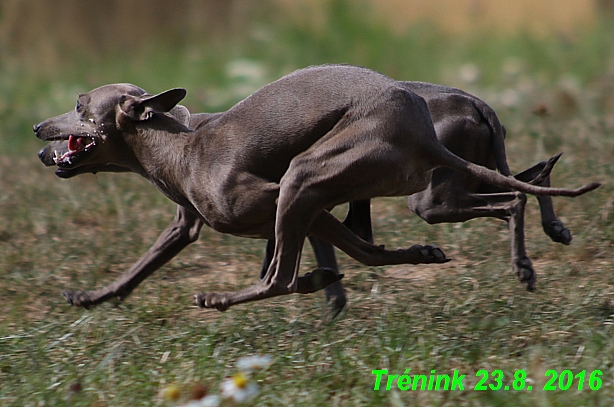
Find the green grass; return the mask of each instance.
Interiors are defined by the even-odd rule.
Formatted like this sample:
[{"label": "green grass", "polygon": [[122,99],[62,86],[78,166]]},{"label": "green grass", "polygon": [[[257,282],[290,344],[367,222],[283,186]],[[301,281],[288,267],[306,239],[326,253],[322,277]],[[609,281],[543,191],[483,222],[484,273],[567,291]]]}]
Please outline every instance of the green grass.
[{"label": "green grass", "polygon": [[[613,180],[614,133],[611,28],[605,27],[579,34],[572,42],[549,38],[465,35],[450,39],[427,24],[395,37],[381,22],[368,20],[364,9],[344,7],[345,2],[333,2],[324,29],[306,27],[282,20],[260,22],[227,44],[191,43],[181,47],[160,47],[104,59],[86,53],[48,70],[21,67],[6,55],[0,62],[0,272],[0,404],[4,406],[172,406],[159,395],[168,384],[178,384],[184,402],[197,382],[217,392],[223,379],[235,373],[234,361],[244,355],[271,354],[275,363],[259,375],[261,393],[255,405],[330,406],[611,406],[614,401],[613,325],[614,321],[614,247]],[[550,242],[541,230],[536,202],[530,198],[526,220],[527,247],[538,274],[538,292],[526,293],[511,274],[509,263],[509,235],[503,223],[488,218],[459,225],[429,226],[405,209],[403,198],[375,200],[373,211],[377,242],[393,247],[427,242],[441,246],[454,261],[443,266],[365,267],[341,254],[339,259],[351,307],[333,324],[322,324],[323,295],[293,296],[233,308],[225,313],[197,309],[191,298],[196,291],[236,289],[256,282],[265,243],[203,230],[200,239],[147,281],[122,303],[108,303],[87,311],[68,306],[59,293],[64,289],[99,287],[113,280],[147,249],[174,215],[174,205],[136,175],[116,174],[87,175],[60,181],[35,158],[43,144],[32,135],[31,124],[72,108],[76,94],[107,82],[131,81],[153,92],[180,85],[190,90],[186,104],[194,111],[225,109],[255,88],[295,68],[323,62],[345,62],[372,67],[400,79],[424,80],[460,86],[483,98],[496,109],[508,130],[507,150],[511,168],[518,171],[561,150],[565,152],[553,175],[555,185],[575,186],[591,180],[607,183],[597,191],[576,199],[555,199],[556,211],[575,236],[569,248]],[[392,374],[453,373],[466,374],[465,391],[374,391],[374,369],[386,369]],[[584,390],[543,391],[547,369],[558,372],[603,371],[603,385],[598,391]],[[473,391],[479,369],[504,372],[504,384],[512,387],[514,371],[525,370],[533,391]],[[478,68],[479,77],[468,81],[461,72],[468,64]],[[302,272],[316,266],[311,253],[305,249]],[[550,110],[547,118],[531,114],[541,102]]]}]

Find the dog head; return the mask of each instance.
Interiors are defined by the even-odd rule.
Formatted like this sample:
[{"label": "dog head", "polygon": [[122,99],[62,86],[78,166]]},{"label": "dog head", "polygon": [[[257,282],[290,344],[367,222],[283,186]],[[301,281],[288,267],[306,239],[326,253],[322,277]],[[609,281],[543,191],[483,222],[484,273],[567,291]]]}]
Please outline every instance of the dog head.
[{"label": "dog head", "polygon": [[[115,84],[100,87],[78,97],[75,108],[67,113],[54,117],[34,126],[35,135],[40,139],[51,142],[39,152],[39,157],[46,166],[57,165],[56,175],[67,178],[84,173],[134,171],[134,166],[138,165],[129,144],[129,139],[136,135],[138,126],[153,125],[161,120],[171,121],[170,127],[176,131],[191,131],[186,127],[185,108],[176,104],[186,96],[185,89],[172,89],[157,95],[149,95],[141,88],[128,84]],[[168,113],[172,110],[179,111],[178,118]],[[164,127],[169,127],[167,122]]]}]

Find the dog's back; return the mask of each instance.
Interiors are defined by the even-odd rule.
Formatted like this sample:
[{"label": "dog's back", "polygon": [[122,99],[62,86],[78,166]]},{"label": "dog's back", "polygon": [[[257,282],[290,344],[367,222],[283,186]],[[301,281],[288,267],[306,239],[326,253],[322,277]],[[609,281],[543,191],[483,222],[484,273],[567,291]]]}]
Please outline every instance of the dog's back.
[{"label": "dog's back", "polygon": [[[324,65],[299,70],[265,86],[218,117],[211,126],[212,133],[224,135],[224,142],[232,146],[234,156],[227,159],[238,158],[249,166],[264,164],[262,170],[270,180],[277,181],[284,174],[292,158],[311,147],[321,139],[325,139],[332,130],[364,118],[371,111],[378,106],[389,101],[395,92],[402,93],[403,97],[418,102],[411,104],[421,108],[427,108],[422,99],[389,77],[365,68],[343,65]],[[237,150],[243,150],[242,154],[236,154]],[[434,140],[434,130],[431,135]]]}]

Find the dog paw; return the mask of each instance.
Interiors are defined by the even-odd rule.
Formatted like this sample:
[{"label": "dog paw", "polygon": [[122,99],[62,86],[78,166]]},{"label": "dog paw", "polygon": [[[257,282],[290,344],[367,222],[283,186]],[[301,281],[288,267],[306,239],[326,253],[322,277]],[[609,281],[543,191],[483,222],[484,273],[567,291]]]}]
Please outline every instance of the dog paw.
[{"label": "dog paw", "polygon": [[225,295],[212,292],[207,293],[200,293],[194,295],[196,304],[201,308],[214,308],[221,312],[226,311],[229,307],[229,305]]},{"label": "dog paw", "polygon": [[415,264],[441,263],[445,263],[450,261],[442,250],[438,247],[430,245],[413,245],[409,250],[419,254],[419,260]]},{"label": "dog paw", "polygon": [[332,284],[325,288],[326,299],[327,303],[327,312],[332,320],[346,307],[347,303],[347,297],[344,289],[341,283],[337,282]]},{"label": "dog paw", "polygon": [[550,237],[552,241],[568,245],[572,242],[572,235],[570,230],[564,226],[564,224],[559,220],[557,219],[552,221],[546,222],[542,224],[545,233]]},{"label": "dog paw", "polygon": [[324,288],[342,279],[344,275],[337,272],[336,270],[327,268],[318,268],[298,278],[296,293],[306,294],[315,292]]},{"label": "dog paw", "polygon": [[526,259],[519,260],[514,266],[514,270],[519,280],[524,287],[530,292],[535,291],[536,281],[536,274],[529,259],[525,258]]},{"label": "dog paw", "polygon": [[87,309],[89,309],[94,303],[91,297],[88,292],[84,291],[63,291],[62,294],[68,303],[74,306],[78,306]]}]

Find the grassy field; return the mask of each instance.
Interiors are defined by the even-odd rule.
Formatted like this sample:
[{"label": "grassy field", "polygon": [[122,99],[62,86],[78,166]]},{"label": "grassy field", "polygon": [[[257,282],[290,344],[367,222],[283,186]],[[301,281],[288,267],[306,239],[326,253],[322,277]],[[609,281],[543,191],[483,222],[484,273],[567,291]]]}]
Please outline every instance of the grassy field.
[{"label": "grassy field", "polygon": [[[243,37],[224,42],[150,48],[127,55],[119,51],[103,61],[95,54],[76,55],[57,65],[38,70],[6,55],[0,60],[0,314],[0,406],[175,406],[188,402],[194,389],[203,386],[218,394],[222,380],[235,374],[237,358],[252,355],[271,355],[274,363],[256,376],[261,390],[253,405],[268,406],[611,406],[614,402],[614,212],[614,50],[612,24],[577,33],[574,38],[515,36],[479,33],[450,37],[425,24],[395,35],[386,26],[363,17],[365,10],[348,11],[343,2],[333,2],[324,30],[284,23],[254,23]],[[483,98],[494,107],[508,130],[507,148],[510,165],[517,172],[557,152],[566,152],[552,174],[555,186],[576,186],[589,181],[606,182],[599,190],[575,199],[555,199],[556,211],[575,236],[571,247],[552,243],[541,230],[536,200],[530,197],[526,218],[527,247],[538,274],[538,291],[527,294],[510,271],[509,234],[504,223],[490,219],[430,227],[406,209],[403,198],[377,199],[372,203],[376,241],[393,248],[428,242],[442,247],[453,261],[443,266],[366,267],[340,253],[339,261],[351,304],[334,323],[323,323],[324,295],[294,296],[235,307],[225,313],[197,309],[191,297],[197,291],[238,289],[256,282],[265,243],[203,230],[200,238],[121,303],[107,303],[87,311],[68,306],[60,294],[63,289],[100,287],[114,279],[146,251],[173,216],[175,206],[137,175],[117,174],[84,175],[70,180],[60,180],[35,157],[42,145],[31,132],[31,124],[71,109],[77,94],[104,83],[128,81],[154,92],[181,85],[190,91],[185,103],[194,111],[224,109],[263,84],[299,67],[323,62],[347,62],[371,67],[399,79],[432,81],[460,87]],[[385,390],[386,377],[376,392],[374,369],[396,374],[465,374],[464,390]],[[567,379],[566,369],[574,375],[586,371],[581,391],[579,375],[565,391],[566,380],[554,381],[555,391],[544,390],[553,371]],[[485,384],[497,387],[498,370],[504,375],[499,390],[474,391],[484,369],[489,375]],[[316,266],[310,250],[304,250],[302,273]],[[179,389],[179,400],[169,400],[160,395],[172,385]],[[599,369],[601,382],[588,377]]]}]

